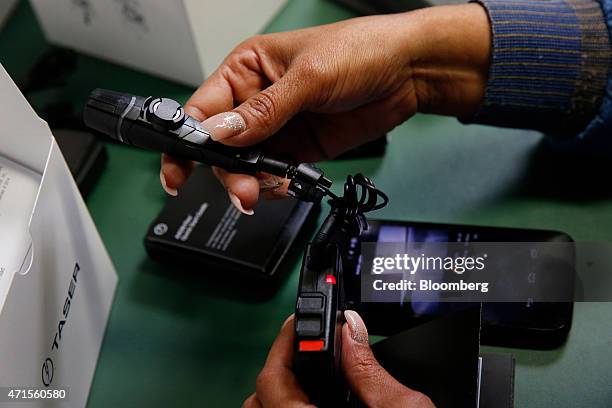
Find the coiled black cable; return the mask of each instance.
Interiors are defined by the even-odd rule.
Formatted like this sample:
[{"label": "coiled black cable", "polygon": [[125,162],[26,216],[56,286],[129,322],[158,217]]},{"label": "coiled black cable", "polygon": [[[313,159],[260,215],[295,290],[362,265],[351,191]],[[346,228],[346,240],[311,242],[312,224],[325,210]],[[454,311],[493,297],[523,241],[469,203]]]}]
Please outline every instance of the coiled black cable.
[{"label": "coiled black cable", "polygon": [[365,213],[383,208],[388,202],[388,197],[374,185],[370,179],[359,173],[354,176],[348,176],[344,186],[344,192],[342,197],[337,196],[325,188],[325,194],[331,197],[330,202],[331,210],[312,241],[309,262],[310,267],[317,268],[327,265],[329,245],[338,240],[343,243],[347,236],[352,237],[359,237],[363,231],[369,229]]},{"label": "coiled black cable", "polygon": [[314,242],[321,243],[328,242],[333,235],[335,230],[339,227],[344,230],[348,230],[353,234],[358,236],[369,227],[364,213],[380,209],[387,205],[388,201],[388,196],[376,187],[369,178],[360,173],[353,176],[348,175],[344,187],[344,191],[341,197],[337,196],[327,189],[326,194],[331,197],[330,203],[331,209],[330,213],[315,237]]},{"label": "coiled black cable", "polygon": [[388,202],[388,196],[376,187],[369,178],[360,173],[353,176],[348,175],[344,187],[344,192],[342,197],[335,196],[330,193],[331,198],[330,205],[334,208],[341,210],[346,217],[355,217],[355,216],[380,209],[386,206]]}]

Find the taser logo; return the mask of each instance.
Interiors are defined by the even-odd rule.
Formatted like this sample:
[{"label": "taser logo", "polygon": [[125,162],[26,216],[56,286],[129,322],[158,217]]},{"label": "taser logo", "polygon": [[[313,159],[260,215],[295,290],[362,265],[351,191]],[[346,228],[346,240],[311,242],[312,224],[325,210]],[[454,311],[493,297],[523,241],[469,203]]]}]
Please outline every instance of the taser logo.
[{"label": "taser logo", "polygon": [[53,379],[54,370],[54,366],[53,361],[49,358],[45,358],[47,359],[43,362],[42,371],[42,381],[45,386],[49,386],[51,383]]},{"label": "taser logo", "polygon": [[[61,344],[63,331],[67,323],[72,302],[75,294],[78,281],[77,279],[80,269],[78,262],[76,262],[74,267],[67,293],[63,306],[60,319],[57,325],[57,328],[54,335],[51,347],[51,353],[59,349]],[[42,368],[42,381],[45,386],[49,386],[53,380],[54,372],[54,367],[53,360],[48,356],[43,363]]]}]

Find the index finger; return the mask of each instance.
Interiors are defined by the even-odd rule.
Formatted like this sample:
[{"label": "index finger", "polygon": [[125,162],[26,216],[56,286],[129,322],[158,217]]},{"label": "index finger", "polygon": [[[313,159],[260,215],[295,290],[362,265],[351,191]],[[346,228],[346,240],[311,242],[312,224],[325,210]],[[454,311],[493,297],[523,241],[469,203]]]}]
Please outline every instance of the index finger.
[{"label": "index finger", "polygon": [[184,108],[186,113],[198,121],[202,121],[209,117],[221,112],[227,111],[232,109],[234,100],[231,85],[224,79],[219,70],[217,70],[198,88],[185,104]]},{"label": "index finger", "polygon": [[[198,121],[203,121],[208,117],[220,112],[228,110],[233,107],[233,95],[231,87],[223,78],[217,70],[213,75],[206,80],[196,91],[185,104],[184,109],[186,113]],[[184,184],[194,168],[194,163],[187,160],[176,158],[163,154],[162,156],[161,179],[162,185],[167,192],[172,195],[176,195],[177,189]]]}]

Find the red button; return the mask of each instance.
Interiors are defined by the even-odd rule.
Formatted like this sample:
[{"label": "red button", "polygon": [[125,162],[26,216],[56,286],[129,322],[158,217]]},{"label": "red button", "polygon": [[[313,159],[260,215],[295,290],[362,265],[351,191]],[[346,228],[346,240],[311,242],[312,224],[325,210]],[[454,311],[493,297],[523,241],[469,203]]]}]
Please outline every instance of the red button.
[{"label": "red button", "polygon": [[327,275],[325,279],[325,282],[328,284],[336,284],[336,280],[335,276],[331,275]]},{"label": "red button", "polygon": [[322,340],[303,340],[299,342],[299,351],[321,351],[324,347],[324,340],[320,339]]}]

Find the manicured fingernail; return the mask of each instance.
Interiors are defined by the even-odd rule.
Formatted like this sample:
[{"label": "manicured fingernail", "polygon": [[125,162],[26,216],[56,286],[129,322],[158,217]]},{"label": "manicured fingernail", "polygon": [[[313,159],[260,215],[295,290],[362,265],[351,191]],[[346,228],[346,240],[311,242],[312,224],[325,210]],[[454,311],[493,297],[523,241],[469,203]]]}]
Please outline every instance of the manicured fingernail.
[{"label": "manicured fingernail", "polygon": [[203,120],[205,117],[204,113],[198,108],[194,106],[190,105],[184,108],[186,114],[199,121]]},{"label": "manicured fingernail", "polygon": [[288,319],[286,319],[281,327],[281,329],[285,327],[292,319],[294,315],[295,314],[291,314],[291,315],[286,318]]},{"label": "manicured fingernail", "polygon": [[368,333],[365,325],[362,319],[359,314],[354,311],[350,310],[345,310],[344,313],[348,325],[351,338],[355,341],[362,344],[369,344]]},{"label": "manicured fingernail", "polygon": [[232,192],[228,190],[228,193],[230,200],[235,207],[242,213],[246,215],[254,215],[254,210],[252,209],[246,210],[243,206],[239,198]]},{"label": "manicured fingernail", "polygon": [[202,122],[202,127],[208,131],[213,140],[217,141],[236,136],[246,130],[246,125],[244,120],[240,114],[233,112],[225,112],[218,114],[211,117]]},{"label": "manicured fingernail", "polygon": [[177,189],[172,188],[168,187],[164,173],[161,170],[160,173],[160,178],[161,184],[163,188],[169,195],[173,196],[177,196],[178,192]]}]

